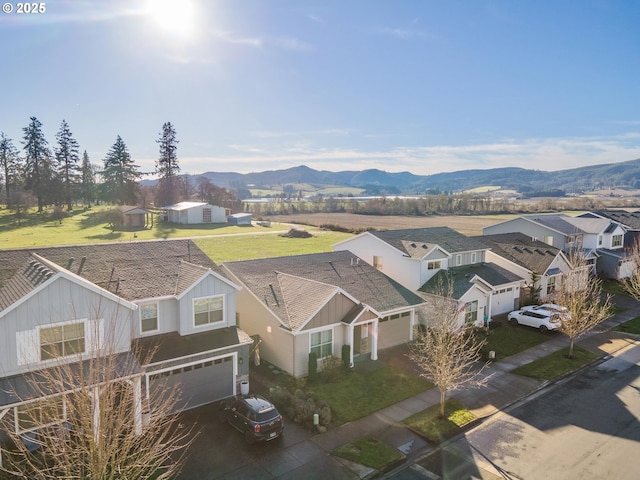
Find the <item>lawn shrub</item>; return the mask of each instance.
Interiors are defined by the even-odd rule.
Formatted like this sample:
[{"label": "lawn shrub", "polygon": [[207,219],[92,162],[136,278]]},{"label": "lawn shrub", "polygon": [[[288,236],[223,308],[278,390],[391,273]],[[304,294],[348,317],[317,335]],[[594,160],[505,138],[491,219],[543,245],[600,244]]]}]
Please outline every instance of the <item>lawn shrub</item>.
[{"label": "lawn shrub", "polygon": [[319,377],[321,381],[329,383],[338,381],[342,376],[344,372],[343,367],[343,361],[337,357],[332,355],[323,359],[323,364],[321,372],[319,373]]},{"label": "lawn shrub", "polygon": [[344,370],[347,371],[350,369],[350,362],[351,364],[350,356],[351,348],[350,350],[350,345],[346,344],[342,346],[342,365]]},{"label": "lawn shrub", "polygon": [[281,387],[276,386],[270,389],[270,398],[280,411],[286,415],[293,422],[303,425],[308,428],[313,428],[313,418],[314,414],[319,414],[319,425],[325,427],[332,421],[332,412],[327,402],[317,398],[317,396],[310,392],[298,389],[293,393]]},{"label": "lawn shrub", "polygon": [[308,377],[310,382],[315,382],[318,378],[318,367],[317,354],[314,352],[310,352],[308,359]]}]

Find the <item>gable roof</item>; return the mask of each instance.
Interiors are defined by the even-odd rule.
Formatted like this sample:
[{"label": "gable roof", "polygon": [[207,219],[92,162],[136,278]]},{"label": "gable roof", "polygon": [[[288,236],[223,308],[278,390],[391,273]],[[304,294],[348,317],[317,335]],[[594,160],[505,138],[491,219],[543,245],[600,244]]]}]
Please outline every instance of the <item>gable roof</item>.
[{"label": "gable roof", "polygon": [[421,298],[357,257],[348,251],[279,257],[224,263],[227,268],[291,330],[300,329],[302,319],[306,320],[333,296],[343,292],[355,302],[360,302],[369,306],[378,312],[385,312],[424,303]]},{"label": "gable roof", "polygon": [[[26,281],[33,282],[26,277],[31,253],[35,253],[52,263],[48,267],[54,270],[56,265],[120,297],[130,301],[157,297],[178,295],[211,270],[232,285],[224,276],[221,269],[190,240],[161,240],[163,241],[113,243],[12,250],[0,250],[0,290],[5,296],[0,295],[0,302],[15,300],[16,294],[23,295],[30,288]],[[21,285],[23,290],[14,290]]]},{"label": "gable roof", "polygon": [[176,211],[187,210],[193,208],[207,205],[207,202],[193,202],[185,201],[174,204],[170,205],[161,207],[162,210],[172,210]]},{"label": "gable roof", "polygon": [[473,238],[464,235],[448,227],[431,227],[427,228],[373,231],[367,232],[399,250],[412,258],[422,258],[434,248],[438,246],[450,254],[471,251],[486,250],[487,247]]},{"label": "gable roof", "polygon": [[447,270],[441,270],[424,284],[418,291],[433,295],[442,294],[439,290],[442,285],[447,286],[451,281],[452,289],[452,297],[459,300],[468,290],[474,286],[473,280],[477,277],[493,288],[525,280],[523,278],[497,265],[490,263],[479,263],[451,268]]},{"label": "gable roof", "polygon": [[490,248],[492,252],[530,271],[540,275],[544,274],[559,254],[562,255],[561,250],[551,246],[539,240],[535,240],[524,234],[517,232],[518,233],[495,234],[475,237],[479,241],[483,243]]},{"label": "gable roof", "polygon": [[621,224],[632,230],[640,230],[640,211],[629,212],[625,210],[607,209],[605,210],[596,210],[582,214],[578,217],[590,217],[597,216],[611,220]]},{"label": "gable roof", "polygon": [[[536,223],[566,235],[585,234],[599,234],[612,227],[611,221],[606,219],[600,218],[573,217],[563,214],[548,214],[550,215],[528,216],[520,217],[526,220]],[[614,223],[613,228],[616,228]]]}]

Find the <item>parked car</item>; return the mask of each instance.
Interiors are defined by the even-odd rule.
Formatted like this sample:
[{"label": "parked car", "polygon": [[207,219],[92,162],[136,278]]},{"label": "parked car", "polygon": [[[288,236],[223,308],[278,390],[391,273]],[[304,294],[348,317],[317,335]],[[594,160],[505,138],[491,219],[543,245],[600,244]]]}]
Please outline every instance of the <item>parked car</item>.
[{"label": "parked car", "polygon": [[566,307],[551,303],[546,303],[541,305],[534,305],[526,306],[522,307],[523,310],[527,310],[534,311],[544,310],[559,314],[561,318],[566,315],[570,317],[570,313]]},{"label": "parked car", "polygon": [[246,396],[237,396],[226,399],[221,402],[221,408],[219,414],[221,420],[228,423],[243,434],[247,443],[272,440],[278,437],[283,433],[284,427],[284,421],[282,416],[273,404],[263,397],[259,395],[248,395]]},{"label": "parked car", "polygon": [[553,330],[557,330],[561,327],[560,314],[549,311],[540,309],[535,311],[522,309],[508,313],[508,320],[514,327],[520,324],[540,329],[542,333]]}]

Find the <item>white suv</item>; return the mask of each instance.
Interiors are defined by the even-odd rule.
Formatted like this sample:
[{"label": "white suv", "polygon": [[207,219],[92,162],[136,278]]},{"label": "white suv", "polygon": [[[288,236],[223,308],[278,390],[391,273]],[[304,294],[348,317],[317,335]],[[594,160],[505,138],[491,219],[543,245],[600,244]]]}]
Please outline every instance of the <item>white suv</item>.
[{"label": "white suv", "polygon": [[548,331],[560,329],[561,326],[560,315],[551,311],[539,309],[540,310],[530,310],[522,309],[509,313],[508,318],[509,321],[513,326],[524,325],[537,328],[544,333]]}]

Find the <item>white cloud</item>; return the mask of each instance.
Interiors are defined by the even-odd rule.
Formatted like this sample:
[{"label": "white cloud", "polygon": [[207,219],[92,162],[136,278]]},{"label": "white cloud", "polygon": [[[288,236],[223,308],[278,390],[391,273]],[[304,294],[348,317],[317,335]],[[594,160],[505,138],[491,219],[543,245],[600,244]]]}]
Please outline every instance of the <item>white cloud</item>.
[{"label": "white cloud", "polygon": [[220,40],[232,44],[245,45],[257,48],[261,48],[264,44],[264,40],[260,38],[254,37],[240,36],[236,34],[230,32],[216,31],[210,31],[211,35]]}]

